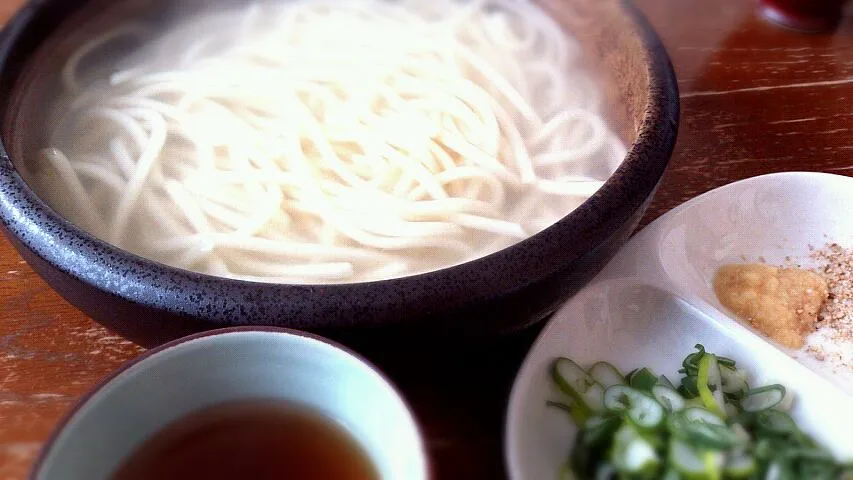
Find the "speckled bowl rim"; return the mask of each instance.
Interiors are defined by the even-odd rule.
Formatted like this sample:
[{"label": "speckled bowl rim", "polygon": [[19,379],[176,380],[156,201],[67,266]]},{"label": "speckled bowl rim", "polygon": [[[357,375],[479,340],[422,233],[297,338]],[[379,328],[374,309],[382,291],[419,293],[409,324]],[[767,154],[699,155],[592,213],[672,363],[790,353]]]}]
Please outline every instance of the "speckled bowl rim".
[{"label": "speckled bowl rim", "polygon": [[210,330],[186,336],[145,351],[136,357],[123,363],[120,367],[100,380],[88,391],[80,397],[55,425],[32,465],[28,476],[28,480],[36,480],[48,457],[60,435],[81,409],[109,384],[131,368],[144,361],[163,352],[186,343],[214,336],[235,334],[249,332],[280,334],[305,338],[325,344],[350,356],[376,374],[402,403],[404,407],[413,420],[416,436],[419,440],[420,453],[424,459],[426,479],[433,479],[433,469],[422,428],[412,407],[400,390],[383,371],[363,356],[343,345],[327,338],[306,332],[282,327],[242,326]]},{"label": "speckled bowl rim", "polygon": [[[221,326],[233,325],[233,313],[252,301],[272,308],[283,297],[292,303],[312,304],[319,296],[342,299],[355,308],[376,308],[375,298],[389,299],[385,303],[396,305],[403,299],[410,305],[436,301],[430,294],[442,285],[455,285],[450,301],[456,306],[468,306],[516,291],[555,273],[593,249],[616,232],[654,193],[674,150],[679,120],[679,94],[674,72],[667,53],[656,33],[639,10],[628,0],[620,0],[624,11],[631,19],[644,47],[649,77],[648,103],[637,137],[620,167],[593,196],[555,224],[530,238],[490,255],[458,265],[427,273],[387,280],[358,283],[323,285],[268,284],[222,278],[170,267],[129,253],[92,236],[63,218],[38,197],[17,172],[4,146],[0,144],[0,220],[5,228],[27,248],[59,270],[78,280],[133,303]],[[5,27],[0,38],[0,71],[4,71],[23,33],[42,10],[53,8],[56,1],[34,0],[23,8]],[[309,316],[288,321],[288,327],[325,329],[352,326]],[[406,315],[390,320],[359,319],[359,326],[407,325]],[[222,308],[215,309],[195,299],[213,296]],[[536,257],[553,259],[546,267],[528,267]]]}]

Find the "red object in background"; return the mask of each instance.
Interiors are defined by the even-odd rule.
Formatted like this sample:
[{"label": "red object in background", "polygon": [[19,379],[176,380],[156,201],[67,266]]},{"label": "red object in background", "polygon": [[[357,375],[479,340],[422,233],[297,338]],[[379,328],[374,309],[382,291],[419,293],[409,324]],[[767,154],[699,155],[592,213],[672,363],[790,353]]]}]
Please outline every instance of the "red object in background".
[{"label": "red object in background", "polygon": [[759,0],[760,10],[763,16],[774,22],[794,29],[813,32],[825,31],[834,29],[840,21],[843,13],[843,8],[848,0]]}]

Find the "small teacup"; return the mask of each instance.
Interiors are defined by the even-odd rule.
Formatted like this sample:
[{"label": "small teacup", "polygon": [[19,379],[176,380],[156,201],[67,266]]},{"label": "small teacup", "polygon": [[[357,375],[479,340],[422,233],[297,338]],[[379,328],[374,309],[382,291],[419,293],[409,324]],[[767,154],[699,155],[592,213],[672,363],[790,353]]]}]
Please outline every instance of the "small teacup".
[{"label": "small teacup", "polygon": [[224,403],[245,400],[279,400],[308,407],[340,424],[362,448],[382,479],[407,480],[426,480],[429,475],[424,443],[412,412],[396,390],[375,368],[351,352],[320,337],[288,330],[259,328],[236,328],[209,332],[184,338],[150,351],[130,362],[83,399],[57,427],[35,464],[31,477],[36,480],[107,480],[148,439],[172,423],[192,413]]}]

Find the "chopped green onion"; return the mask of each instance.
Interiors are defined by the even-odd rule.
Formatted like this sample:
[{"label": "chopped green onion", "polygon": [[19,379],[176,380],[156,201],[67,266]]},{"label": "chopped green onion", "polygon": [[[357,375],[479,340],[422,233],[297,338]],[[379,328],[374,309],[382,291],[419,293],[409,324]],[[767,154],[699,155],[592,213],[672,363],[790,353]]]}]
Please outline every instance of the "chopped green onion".
[{"label": "chopped green onion", "polygon": [[757,413],[756,418],[756,424],[761,430],[778,435],[787,435],[795,432],[798,430],[794,421],[787,413],[775,410],[764,410]]},{"label": "chopped green onion", "polygon": [[622,385],[616,385],[607,389],[604,394],[604,404],[605,408],[613,412],[620,413],[625,412],[629,420],[638,427],[644,429],[653,429],[661,425],[665,417],[665,412],[663,406],[654,399],[644,393],[630,387]]},{"label": "chopped green onion", "polygon": [[673,390],[676,390],[677,388],[665,375],[661,375],[658,379],[658,381],[657,385],[669,388]]},{"label": "chopped green onion", "polygon": [[660,464],[660,459],[652,445],[647,441],[635,430],[631,426],[626,424],[617,431],[614,436],[613,443],[612,461],[617,471],[621,473],[631,474],[650,473],[654,471]]},{"label": "chopped green onion", "polygon": [[705,467],[704,460],[687,444],[679,440],[672,440],[669,447],[669,463],[671,467],[681,475],[688,478],[701,478],[705,471]]},{"label": "chopped green onion", "polygon": [[741,407],[744,411],[751,412],[756,412],[773,408],[780,404],[786,396],[786,389],[781,385],[775,384],[749,390],[741,401]]},{"label": "chopped green onion", "polygon": [[699,397],[699,393],[697,383],[697,376],[686,376],[682,377],[678,391],[688,399]]},{"label": "chopped green onion", "polygon": [[720,371],[722,383],[722,389],[725,394],[733,394],[744,393],[748,391],[749,387],[746,381],[746,372],[742,370],[737,370],[724,366],[720,363]]},{"label": "chopped green onion", "polygon": [[725,425],[725,422],[721,418],[710,411],[700,407],[689,407],[683,413],[684,417],[689,421],[695,423],[703,423],[713,425]]},{"label": "chopped green onion", "polygon": [[574,474],[582,478],[589,478],[593,473],[603,457],[605,451],[600,448],[594,448],[590,446],[590,442],[586,441],[587,432],[584,430],[580,430],[570,454],[569,463]]},{"label": "chopped green onion", "polygon": [[724,423],[721,419],[705,409],[693,407],[671,415],[667,423],[668,429],[673,436],[688,442],[692,445],[705,449],[720,450],[730,449],[739,443],[739,436]]},{"label": "chopped green onion", "polygon": [[683,368],[681,373],[684,373],[689,376],[695,376],[698,372],[698,363],[701,358],[705,353],[705,349],[701,344],[697,344],[695,348],[699,351],[698,352],[692,353],[686,357],[682,363]]},{"label": "chopped green onion", "polygon": [[586,434],[584,440],[589,445],[594,447],[602,444],[608,440],[620,426],[622,422],[620,417],[613,415],[605,416],[597,415],[587,419],[583,426]]},{"label": "chopped green onion", "polygon": [[605,408],[614,412],[625,412],[631,407],[633,399],[641,394],[641,393],[628,386],[617,385],[609,388],[605,391],[604,404]]},{"label": "chopped green onion", "polygon": [[723,367],[728,368],[732,370],[736,370],[736,362],[732,359],[718,355],[716,355],[718,363],[719,363],[721,367]]},{"label": "chopped green onion", "polygon": [[609,363],[605,362],[596,362],[589,370],[589,375],[605,389],[614,385],[623,385],[627,384],[625,377],[620,373],[618,369]]},{"label": "chopped green onion", "polygon": [[685,408],[685,401],[674,389],[659,385],[657,385],[651,390],[654,397],[667,411],[672,412],[681,410]]},{"label": "chopped green onion", "polygon": [[582,418],[586,418],[591,414],[593,410],[587,402],[585,395],[596,383],[592,377],[584,370],[571,360],[562,356],[556,360],[553,366],[552,375],[559,389],[571,398],[575,407]]},{"label": "chopped green onion", "polygon": [[600,385],[596,383],[596,384],[590,386],[588,390],[582,394],[584,404],[589,408],[591,412],[596,412],[602,410],[603,406],[603,402],[604,388]]},{"label": "chopped green onion", "polygon": [[567,358],[556,359],[552,371],[555,383],[571,400],[548,403],[569,412],[579,431],[569,457],[569,473],[561,473],[561,480],[586,479],[594,480],[649,479],[679,480],[684,479],[723,480],[735,479],[776,480],[853,480],[853,465],[842,464],[798,427],[794,420],[786,411],[792,398],[781,384],[749,389],[745,370],[738,370],[734,360],[716,356],[697,344],[696,349],[684,359],[677,388],[664,376],[656,376],[649,368],[637,368],[625,377],[609,363],[599,361],[586,371]]},{"label": "chopped green onion", "polygon": [[726,412],[724,410],[724,399],[722,390],[720,370],[715,356],[711,354],[704,354],[699,361],[699,369],[697,377],[697,386],[700,397],[707,409],[720,416],[727,417]]},{"label": "chopped green onion", "polygon": [[627,377],[628,383],[632,388],[642,391],[649,392],[658,383],[658,376],[645,367],[634,371]]}]

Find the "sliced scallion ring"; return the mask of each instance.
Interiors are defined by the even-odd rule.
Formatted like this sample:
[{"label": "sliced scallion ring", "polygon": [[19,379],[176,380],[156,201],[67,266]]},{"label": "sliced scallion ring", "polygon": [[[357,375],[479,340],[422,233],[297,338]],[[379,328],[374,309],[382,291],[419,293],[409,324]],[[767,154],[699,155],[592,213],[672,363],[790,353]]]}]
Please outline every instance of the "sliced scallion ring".
[{"label": "sliced scallion ring", "polygon": [[673,437],[678,438],[696,447],[718,451],[732,448],[740,443],[739,436],[718,417],[703,408],[692,407],[683,411],[672,414],[668,420],[667,426]]},{"label": "sliced scallion ring", "polygon": [[711,354],[704,354],[699,361],[699,368],[697,376],[697,387],[700,397],[707,408],[714,413],[723,417],[727,416],[724,410],[724,399],[722,389],[720,370],[715,356]]},{"label": "sliced scallion ring", "polygon": [[682,396],[678,392],[671,388],[660,385],[656,385],[652,390],[652,394],[654,397],[667,411],[672,412],[679,411],[685,408],[685,402]]},{"label": "sliced scallion ring", "polygon": [[746,372],[741,370],[737,370],[724,366],[720,363],[720,372],[722,383],[722,389],[724,393],[732,394],[749,391],[749,387],[746,381]]},{"label": "sliced scallion ring", "polygon": [[687,444],[679,440],[675,439],[670,442],[668,463],[671,467],[682,476],[689,478],[702,478],[705,472],[705,467],[704,460]]},{"label": "sliced scallion ring", "polygon": [[722,367],[728,368],[734,370],[736,369],[736,361],[727,357],[716,355],[718,363]]},{"label": "sliced scallion ring", "polygon": [[609,387],[605,392],[604,399],[604,405],[606,409],[615,412],[626,412],[631,406],[632,399],[636,396],[641,394],[632,388],[626,385],[618,385]]},{"label": "sliced scallion ring", "polygon": [[661,375],[658,379],[658,381],[657,385],[662,386],[669,388],[673,390],[677,390],[677,388],[665,375]]},{"label": "sliced scallion ring", "polygon": [[690,354],[683,360],[682,364],[684,373],[690,376],[695,376],[698,372],[698,363],[701,358],[705,353],[705,349],[701,344],[697,344],[695,347],[698,351]]},{"label": "sliced scallion ring", "polygon": [[589,375],[605,389],[614,385],[623,385],[627,384],[625,377],[621,374],[617,368],[607,362],[596,362],[589,370]]},{"label": "sliced scallion ring", "polygon": [[661,425],[665,417],[665,412],[663,406],[650,396],[644,393],[630,387],[622,385],[616,385],[607,389],[604,394],[604,404],[605,408],[613,412],[621,413],[622,412],[626,413],[629,420],[638,427],[644,429],[653,429]]},{"label": "sliced scallion ring", "polygon": [[741,401],[741,408],[747,412],[757,412],[773,408],[780,404],[786,396],[786,390],[784,386],[778,384],[774,384],[749,390]]},{"label": "sliced scallion ring", "polygon": [[714,413],[706,409],[699,407],[691,407],[684,410],[683,415],[689,421],[695,423],[704,423],[714,425],[725,425],[725,421]]},{"label": "sliced scallion ring", "polygon": [[631,474],[648,473],[654,471],[660,463],[660,459],[652,445],[645,439],[631,426],[627,424],[619,429],[614,435],[612,456],[614,465],[617,470]]},{"label": "sliced scallion ring", "polygon": [[570,359],[564,357],[560,357],[553,363],[552,374],[556,384],[560,390],[571,398],[579,416],[585,419],[593,412],[593,410],[584,394],[592,387],[597,384],[591,376],[583,369]]},{"label": "sliced scallion ring", "polygon": [[759,428],[765,431],[779,435],[787,435],[798,430],[795,423],[788,413],[775,410],[768,409],[757,412],[756,419],[756,423]]},{"label": "sliced scallion ring", "polygon": [[648,392],[658,383],[658,376],[645,367],[634,371],[627,378],[628,385],[637,390]]},{"label": "sliced scallion ring", "polygon": [[585,405],[589,408],[591,412],[596,412],[603,409],[603,404],[604,388],[597,383],[590,386],[582,395]]},{"label": "sliced scallion ring", "polygon": [[699,397],[699,392],[697,384],[697,376],[686,376],[682,377],[678,391],[687,398],[691,399],[694,398]]}]

